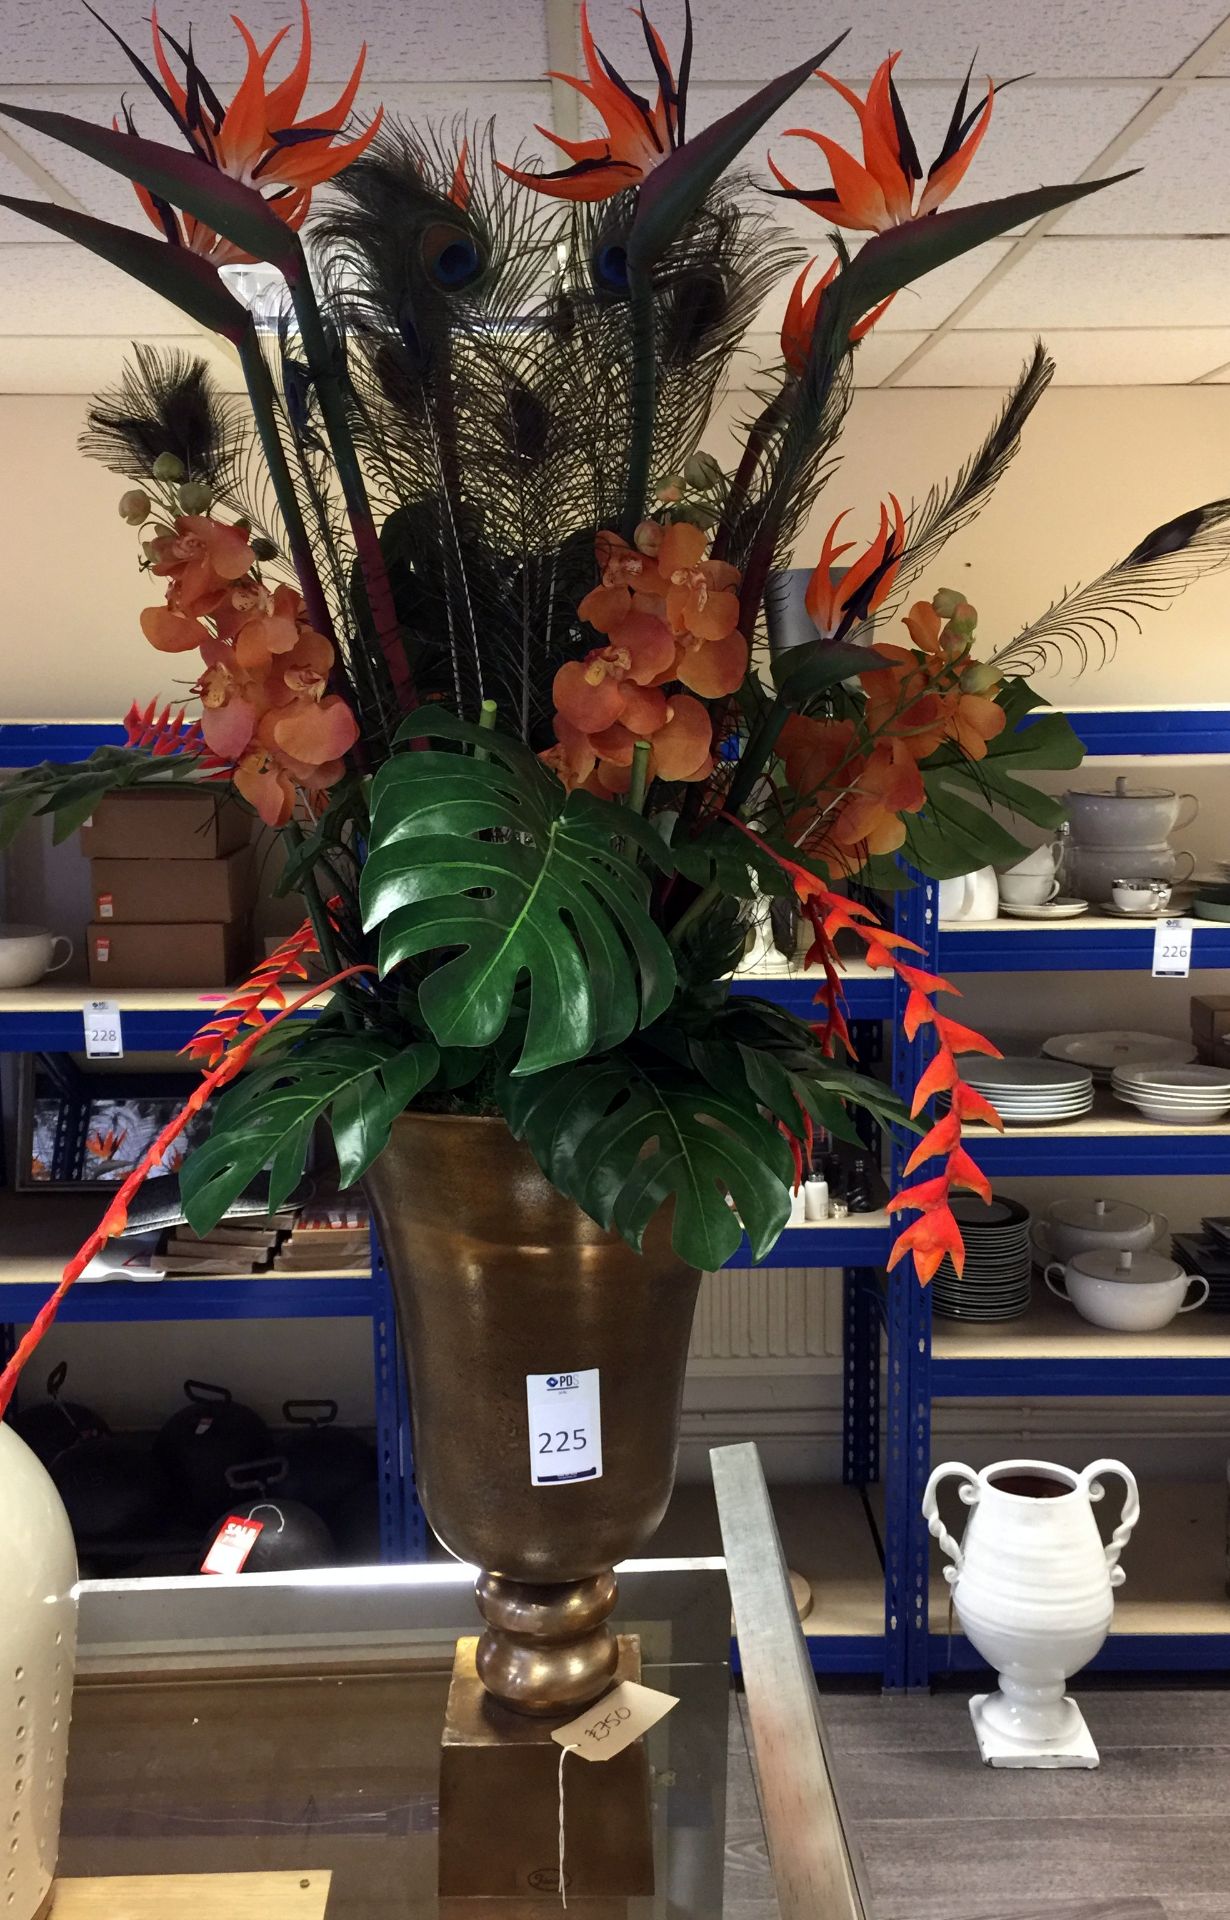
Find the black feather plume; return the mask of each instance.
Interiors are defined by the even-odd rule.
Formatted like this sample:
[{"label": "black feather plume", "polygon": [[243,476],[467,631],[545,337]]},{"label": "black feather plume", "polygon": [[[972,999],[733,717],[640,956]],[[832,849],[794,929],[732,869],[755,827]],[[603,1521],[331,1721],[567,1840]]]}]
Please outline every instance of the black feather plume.
[{"label": "black feather plume", "polygon": [[1161,610],[1202,575],[1230,566],[1230,499],[1222,499],[1185,512],[1149,533],[1125,559],[1090,583],[1064,595],[991,658],[994,664],[1008,671],[1028,674],[1072,647],[1084,668],[1094,653],[1103,661],[1113,653],[1122,625],[1141,629],[1140,612]]},{"label": "black feather plume", "polygon": [[164,453],[177,456],[189,476],[213,484],[228,470],[246,430],[242,419],[247,406],[219,393],[204,362],[179,351],[162,351],[137,343],[117,385],[99,394],[92,402],[78,444],[80,450],[126,478],[148,481],[155,461]]}]

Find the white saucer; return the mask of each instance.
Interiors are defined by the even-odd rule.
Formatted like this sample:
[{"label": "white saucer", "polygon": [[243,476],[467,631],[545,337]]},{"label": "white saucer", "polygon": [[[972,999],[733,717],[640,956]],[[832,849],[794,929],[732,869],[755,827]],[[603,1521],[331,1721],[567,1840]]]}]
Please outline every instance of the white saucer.
[{"label": "white saucer", "polygon": [[1040,921],[1069,919],[1088,913],[1090,902],[1081,899],[1061,897],[1041,904],[1027,904],[1013,903],[1000,899],[1000,912],[1007,916]]},{"label": "white saucer", "polygon": [[1099,905],[1098,909],[1099,913],[1136,920],[1155,920],[1167,918],[1185,918],[1184,914],[1175,907],[1173,903],[1168,903],[1164,906],[1135,909],[1125,909],[1111,901]]}]

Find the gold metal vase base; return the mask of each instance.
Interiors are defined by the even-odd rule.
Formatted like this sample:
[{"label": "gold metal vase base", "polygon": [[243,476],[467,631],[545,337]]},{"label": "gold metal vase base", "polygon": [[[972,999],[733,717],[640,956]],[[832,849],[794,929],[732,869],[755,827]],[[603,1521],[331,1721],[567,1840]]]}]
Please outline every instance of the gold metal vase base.
[{"label": "gold metal vase base", "polygon": [[522,1715],[549,1716],[555,1725],[601,1696],[615,1683],[619,1661],[618,1640],[607,1622],[618,1595],[614,1572],[608,1572],[569,1583],[531,1584],[484,1572],[475,1586],[479,1610],[487,1625],[477,1647],[477,1673],[485,1688],[499,1702]]},{"label": "gold metal vase base", "polygon": [[[499,1899],[498,1920],[536,1920],[559,1911],[559,1775],[562,1750],[550,1733],[567,1715],[536,1718],[494,1700],[478,1669],[478,1638],[458,1640],[442,1741],[439,1816],[439,1893],[450,1903],[440,1911],[461,1920],[483,1911],[467,1904],[477,1898]],[[619,1920],[630,1898],[652,1896],[654,1879],[648,1762],[643,1741],[638,1741],[600,1765],[571,1756],[565,1762],[565,1885],[570,1920]],[[611,1636],[616,1656],[611,1682],[641,1680],[640,1644],[637,1636]]]}]

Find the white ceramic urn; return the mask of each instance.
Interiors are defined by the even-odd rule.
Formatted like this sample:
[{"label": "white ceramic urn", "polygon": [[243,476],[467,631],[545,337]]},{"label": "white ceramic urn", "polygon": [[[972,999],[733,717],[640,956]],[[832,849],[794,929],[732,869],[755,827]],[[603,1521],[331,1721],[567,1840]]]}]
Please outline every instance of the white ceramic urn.
[{"label": "white ceramic urn", "polygon": [[[978,1473],[962,1463],[948,1462],[934,1469],[922,1505],[931,1532],[953,1564],[945,1570],[958,1620],[970,1643],[999,1675],[999,1691],[971,1700],[971,1713],[982,1757],[992,1765],[1015,1767],[1093,1767],[1099,1759],[1077,1704],[1065,1695],[1065,1681],[1098,1654],[1112,1623],[1113,1591],[1125,1578],[1118,1561],[1140,1514],[1137,1484],[1129,1468],[1113,1460],[1099,1460],[1080,1473],[1046,1462],[1020,1459],[999,1462]],[[1127,1489],[1123,1512],[1109,1544],[1102,1544],[1092,1507],[1103,1498],[1102,1475],[1121,1476]],[[947,1477],[960,1479],[959,1497],[971,1510],[960,1544],[950,1535],[938,1511],[937,1488]]]},{"label": "white ceramic urn", "polygon": [[73,1537],[58,1491],[37,1458],[7,1424],[0,1423],[0,1718],[0,1916],[4,1920],[32,1920],[48,1911],[58,1852],[75,1658],[77,1565]]}]

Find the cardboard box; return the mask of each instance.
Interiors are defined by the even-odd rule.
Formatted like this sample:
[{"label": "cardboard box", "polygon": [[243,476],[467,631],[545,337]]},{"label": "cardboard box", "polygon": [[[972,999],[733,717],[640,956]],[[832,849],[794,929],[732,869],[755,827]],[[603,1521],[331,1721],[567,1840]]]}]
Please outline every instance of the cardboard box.
[{"label": "cardboard box", "polygon": [[222,858],[213,861],[168,859],[94,859],[90,867],[95,920],[99,922],[160,924],[221,923],[242,919],[252,911],[255,872],[252,848],[242,847]]},{"label": "cardboard box", "polygon": [[87,928],[87,953],[90,984],[101,989],[124,987],[211,987],[240,983],[250,969],[252,941],[250,922],[155,925],[94,922]]},{"label": "cardboard box", "polygon": [[1190,1004],[1190,1017],[1192,1038],[1197,1047],[1207,1046],[1211,1048],[1225,1035],[1230,1035],[1230,995],[1193,995]]},{"label": "cardboard box", "polygon": [[121,791],[105,795],[81,831],[81,848],[88,857],[132,860],[161,859],[214,861],[251,842],[253,818],[233,801],[208,788],[168,787],[165,791],[142,790]]}]

